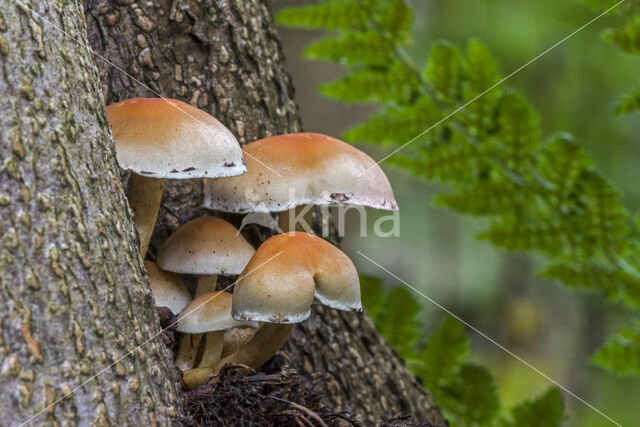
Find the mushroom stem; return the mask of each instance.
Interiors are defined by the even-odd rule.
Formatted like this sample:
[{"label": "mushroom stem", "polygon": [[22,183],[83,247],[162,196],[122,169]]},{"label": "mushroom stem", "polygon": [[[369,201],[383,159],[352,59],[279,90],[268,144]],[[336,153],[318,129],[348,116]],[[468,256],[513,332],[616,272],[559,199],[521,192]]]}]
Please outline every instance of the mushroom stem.
[{"label": "mushroom stem", "polygon": [[208,366],[220,360],[223,348],[224,338],[224,330],[219,331],[209,332],[205,334],[205,344],[201,359],[197,364],[198,367]]},{"label": "mushroom stem", "polygon": [[217,280],[218,276],[214,274],[215,275],[200,275],[198,278],[197,285],[195,293],[195,298],[206,293],[215,292],[217,287]]},{"label": "mushroom stem", "polygon": [[222,353],[220,357],[222,358],[234,353],[243,347],[254,337],[257,332],[258,328],[234,328],[225,331],[224,338],[224,342],[223,349]]},{"label": "mushroom stem", "polygon": [[207,377],[213,373],[218,372],[224,365],[229,363],[236,364],[243,364],[255,369],[259,367],[271,358],[287,340],[293,327],[293,324],[279,324],[267,323],[262,325],[258,331],[248,344],[236,352],[208,366],[188,370],[183,373],[183,379],[188,389],[192,390],[204,383]]},{"label": "mushroom stem", "polygon": [[[286,211],[280,212],[278,219],[278,226],[283,233],[294,231],[300,231],[311,232],[313,224],[313,205],[306,204],[306,205],[297,206]],[[302,214],[302,222],[295,220]],[[297,221],[296,222],[292,224],[293,221]]]},{"label": "mushroom stem", "polygon": [[133,213],[133,220],[138,231],[140,242],[140,253],[143,260],[146,254],[156,221],[160,206],[163,190],[163,185],[164,179],[152,178],[132,173],[129,180],[127,195],[130,206]]},{"label": "mushroom stem", "polygon": [[176,359],[176,364],[181,371],[186,371],[193,368],[197,357],[198,349],[202,336],[202,334],[185,334],[181,342]]},{"label": "mushroom stem", "polygon": [[[201,360],[208,360],[208,365],[220,359],[222,348],[223,338],[219,338],[216,332],[211,332],[204,334],[189,334],[191,339],[184,338],[180,345],[176,362],[181,370],[191,369],[195,367],[197,360],[198,348],[203,338],[205,339],[205,345]],[[215,292],[217,285],[217,275],[199,275],[195,295],[197,297],[210,292]]]}]

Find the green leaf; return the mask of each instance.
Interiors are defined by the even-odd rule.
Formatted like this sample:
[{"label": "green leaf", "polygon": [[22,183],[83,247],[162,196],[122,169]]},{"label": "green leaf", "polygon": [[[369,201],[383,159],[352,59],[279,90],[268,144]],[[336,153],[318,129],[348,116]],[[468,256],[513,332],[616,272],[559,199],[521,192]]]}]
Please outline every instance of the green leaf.
[{"label": "green leaf", "polygon": [[464,63],[465,77],[463,84],[461,105],[466,105],[464,115],[460,115],[460,120],[469,128],[469,132],[482,140],[490,131],[493,127],[496,104],[502,93],[501,87],[491,88],[499,82],[501,77],[496,63],[488,48],[483,43],[474,39],[468,44],[466,52],[466,59]]},{"label": "green leaf", "polygon": [[379,33],[374,31],[356,32],[349,31],[342,34],[337,38],[327,38],[321,39],[310,44],[303,52],[305,58],[317,60],[326,60],[340,63],[343,65],[351,66],[355,64],[378,65],[385,65],[392,61],[393,55],[392,46],[390,42],[382,37]]},{"label": "green leaf", "polygon": [[535,193],[531,191],[530,187],[515,184],[511,181],[502,180],[497,182],[488,182],[462,186],[454,193],[442,193],[435,197],[434,202],[436,205],[445,206],[456,211],[477,216],[501,216],[512,210],[516,204],[521,205],[534,202]]},{"label": "green leaf", "polygon": [[493,147],[496,156],[504,161],[508,167],[523,176],[531,165],[532,155],[540,146],[540,119],[531,106],[520,93],[508,92],[500,98],[497,112],[498,116],[497,123],[498,128],[496,134]]},{"label": "green leaf", "polygon": [[537,398],[533,400],[524,402],[516,406],[512,411],[511,420],[500,423],[504,427],[536,427],[540,426],[549,427],[560,427],[565,417],[564,412],[564,403],[562,394],[559,389],[553,387]]},{"label": "green leaf", "polygon": [[362,304],[374,323],[377,323],[380,315],[384,309],[386,298],[386,293],[383,286],[383,281],[379,278],[366,275],[359,275],[360,281]]},{"label": "green leaf", "polygon": [[343,29],[362,28],[366,26],[370,19],[370,10],[376,2],[369,0],[330,0],[306,6],[286,8],[277,13],[275,17],[276,23],[284,26],[311,29]]},{"label": "green leaf", "polygon": [[433,389],[441,386],[452,378],[456,376],[463,362],[469,354],[469,343],[463,327],[459,321],[452,317],[446,317],[440,324],[435,332],[428,339],[420,351],[418,362],[414,371],[422,378],[427,389]]},{"label": "green leaf", "polygon": [[435,401],[456,424],[471,426],[482,426],[490,424],[497,415],[500,408],[499,398],[493,378],[486,368],[473,364],[468,363],[463,365],[458,373],[447,386],[433,392]]},{"label": "green leaf", "polygon": [[617,105],[615,110],[616,114],[626,114],[634,112],[640,110],[640,88],[632,94],[627,97],[621,102]]},{"label": "green leaf", "polygon": [[361,102],[365,103],[386,102],[402,102],[407,100],[417,91],[418,81],[413,72],[406,67],[398,63],[394,63],[388,68],[366,68],[355,71],[348,75],[324,85],[320,89],[321,93],[331,98],[345,102]]},{"label": "green leaf", "polygon": [[640,322],[636,321],[632,328],[625,329],[608,339],[605,345],[597,352],[593,358],[595,363],[611,371],[621,375],[640,376]]},{"label": "green leaf", "polygon": [[440,41],[433,46],[430,53],[424,73],[425,77],[435,91],[439,101],[447,103],[455,102],[458,98],[461,83],[462,65],[462,55],[457,47],[445,41]]},{"label": "green leaf", "polygon": [[[345,140],[355,142],[377,143],[384,145],[401,145],[411,140],[441,118],[440,112],[435,104],[428,97],[420,97],[415,103],[407,106],[390,107],[383,111],[375,114],[366,121],[349,129],[343,136]],[[434,129],[423,139],[411,143],[417,145],[428,139],[438,139],[445,128],[439,127]]]},{"label": "green leaf", "polygon": [[391,345],[402,355],[412,354],[422,331],[421,324],[418,316],[422,308],[414,296],[403,286],[395,286],[387,296],[387,302],[380,316],[376,326],[387,342]]},{"label": "green leaf", "polygon": [[412,10],[404,0],[388,0],[385,8],[376,21],[377,21],[381,29],[389,32],[393,39],[400,43],[402,43],[407,40],[410,34],[414,16]]},{"label": "green leaf", "polygon": [[605,38],[616,44],[624,51],[628,53],[635,54],[640,53],[640,15],[637,15],[626,21],[625,25],[621,28],[609,29],[604,33]]}]

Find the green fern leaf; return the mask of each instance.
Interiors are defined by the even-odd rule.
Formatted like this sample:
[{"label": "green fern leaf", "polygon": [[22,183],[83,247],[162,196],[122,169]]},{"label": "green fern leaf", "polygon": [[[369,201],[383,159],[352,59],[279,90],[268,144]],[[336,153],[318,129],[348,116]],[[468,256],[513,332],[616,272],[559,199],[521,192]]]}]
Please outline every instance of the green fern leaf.
[{"label": "green fern leaf", "polygon": [[547,255],[556,255],[561,254],[566,246],[565,234],[562,226],[545,223],[538,223],[531,221],[527,223],[514,218],[515,219],[504,219],[492,222],[488,228],[483,232],[479,233],[478,238],[490,241],[496,246],[503,247],[512,251],[536,250]]},{"label": "green fern leaf", "polygon": [[364,28],[368,25],[370,18],[370,11],[378,1],[372,0],[329,0],[307,6],[286,8],[277,13],[275,17],[276,22],[281,25],[291,27],[311,29],[341,29]]},{"label": "green fern leaf", "polygon": [[407,356],[413,353],[418,340],[421,334],[421,323],[418,318],[422,308],[413,295],[404,286],[395,286],[387,296],[387,301],[384,308],[379,317],[379,321],[376,326],[386,340],[391,345],[401,354]]},{"label": "green fern leaf", "polygon": [[462,67],[462,55],[457,47],[445,41],[440,41],[433,46],[430,53],[424,73],[425,77],[435,91],[437,97],[440,102],[449,103],[458,99],[461,81]]},{"label": "green fern leaf", "polygon": [[608,260],[594,260],[576,261],[569,261],[552,264],[546,267],[539,274],[549,279],[561,281],[567,286],[591,290],[597,290],[613,301],[621,301],[633,308],[640,309],[640,279],[635,275],[625,271],[617,265]]},{"label": "green fern leaf", "polygon": [[384,289],[382,280],[376,277],[365,275],[360,275],[360,281],[362,304],[374,323],[378,324],[380,314],[384,309],[386,298],[386,293]]},{"label": "green fern leaf", "polygon": [[419,358],[415,371],[422,379],[427,389],[433,389],[441,387],[456,375],[469,353],[469,343],[463,327],[459,321],[452,317],[446,317],[439,325],[437,329],[428,339],[420,351]]},{"label": "green fern leaf", "polygon": [[377,18],[376,21],[381,29],[388,32],[393,39],[399,43],[403,43],[409,38],[414,16],[413,17],[413,12],[404,0],[388,0],[386,6]]},{"label": "green fern leaf", "polygon": [[392,61],[393,56],[391,43],[376,32],[372,31],[366,31],[364,32],[346,32],[342,34],[337,38],[327,38],[316,41],[312,43],[304,50],[303,55],[306,59],[321,60],[326,60],[341,63],[342,65],[353,66],[354,64],[377,65],[385,65]]},{"label": "green fern leaf", "polygon": [[621,102],[617,105],[615,110],[616,114],[626,114],[634,112],[640,110],[640,89],[627,97]]},{"label": "green fern leaf", "polygon": [[531,106],[519,93],[508,92],[500,98],[497,112],[498,116],[497,123],[498,127],[493,146],[495,155],[506,163],[508,168],[522,173],[529,168],[532,157],[532,153],[540,148],[540,130],[539,125],[540,119]]},{"label": "green fern leaf", "polygon": [[511,421],[504,421],[500,424],[504,427],[536,427],[540,426],[551,427],[560,427],[565,417],[564,412],[564,403],[562,393],[556,387],[550,389],[534,400],[524,402],[515,407],[512,411]]},{"label": "green fern leaf", "polygon": [[484,367],[468,363],[463,365],[459,372],[446,387],[433,392],[436,403],[443,408],[445,413],[452,420],[454,425],[478,426],[489,425],[496,417],[500,408],[499,396],[492,376]]},{"label": "green fern leaf", "polygon": [[628,20],[622,28],[610,29],[604,33],[604,37],[616,44],[624,51],[628,53],[635,54],[640,53],[640,15],[637,15]]},{"label": "green fern leaf", "polygon": [[494,124],[493,119],[497,101],[503,92],[500,87],[490,89],[499,82],[501,77],[496,63],[488,48],[478,40],[472,40],[467,47],[464,65],[465,77],[463,85],[461,105],[466,105],[464,115],[460,115],[460,121],[468,128],[470,133],[480,139],[484,139],[491,130]]},{"label": "green fern leaf", "polygon": [[[411,140],[441,118],[441,113],[432,100],[426,97],[420,97],[415,103],[407,106],[390,107],[380,113],[376,113],[366,121],[351,128],[343,136],[346,141],[373,143],[385,145],[401,145]],[[413,142],[412,144],[419,145],[424,141],[439,139],[444,131],[445,127],[438,127],[419,140]]]},{"label": "green fern leaf", "polygon": [[320,90],[322,94],[334,99],[349,103],[354,102],[370,103],[377,102],[404,102],[417,92],[418,80],[412,71],[398,62],[387,68],[366,68],[358,70],[344,77],[321,86]]},{"label": "green fern leaf", "polygon": [[[449,183],[467,182],[476,180],[488,171],[488,159],[485,152],[481,148],[467,143],[466,138],[458,133],[450,131],[446,126],[439,131],[449,134],[447,140],[422,145],[415,149],[406,150],[388,159],[389,163],[396,165],[411,172],[415,175],[425,177],[438,182]],[[418,140],[413,144],[419,144]]]},{"label": "green fern leaf", "polygon": [[514,205],[527,205],[535,202],[535,194],[529,186],[520,185],[507,180],[502,180],[497,182],[487,182],[464,186],[454,193],[442,193],[435,197],[434,202],[436,205],[445,206],[456,211],[478,216],[499,216],[504,214],[513,210]]},{"label": "green fern leaf", "polygon": [[593,359],[595,363],[613,372],[623,375],[627,375],[640,376],[640,322],[636,322],[632,328],[623,330],[608,339],[606,344],[600,349]]}]

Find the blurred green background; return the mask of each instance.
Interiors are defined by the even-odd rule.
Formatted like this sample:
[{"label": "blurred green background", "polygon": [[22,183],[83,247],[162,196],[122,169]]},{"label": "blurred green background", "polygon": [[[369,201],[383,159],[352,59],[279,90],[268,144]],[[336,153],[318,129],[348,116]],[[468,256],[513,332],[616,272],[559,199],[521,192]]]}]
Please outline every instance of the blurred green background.
[{"label": "blurred green background", "polygon": [[[570,290],[535,277],[536,258],[503,252],[473,238],[480,225],[476,220],[431,206],[430,198],[437,187],[383,164],[392,184],[400,207],[400,237],[378,238],[372,234],[360,236],[357,214],[352,214],[343,246],[360,271],[384,278],[391,287],[397,282],[355,252],[360,250],[527,361],[623,425],[639,425],[637,404],[640,400],[640,382],[616,377],[590,364],[590,355],[628,315],[623,309],[606,304],[599,298]],[[522,91],[541,115],[544,132],[567,131],[575,135],[595,160],[598,167],[625,195],[625,204],[635,211],[640,197],[638,166],[640,159],[640,121],[638,115],[614,116],[614,104],[640,85],[640,59],[625,54],[601,37],[602,30],[615,21],[615,17],[604,17],[570,38],[505,83]],[[416,13],[413,36],[417,42],[410,53],[421,64],[433,42],[441,38],[464,46],[470,37],[478,37],[491,49],[505,76],[591,20],[597,13],[572,0],[409,0]],[[340,136],[348,127],[363,120],[372,111],[369,107],[340,105],[317,94],[318,85],[344,74],[338,65],[301,60],[301,50],[323,32],[278,29],[292,75],[305,129]],[[505,408],[538,394],[551,385],[547,380],[470,330],[473,359],[490,368],[496,379]],[[566,393],[565,400],[569,416],[565,425],[578,426],[610,425],[605,419]],[[429,307],[427,325],[433,325],[446,314],[434,306]],[[289,0],[271,0],[273,10],[306,2]],[[370,209],[368,216],[369,229],[381,214]],[[361,146],[377,160],[386,153]]]}]

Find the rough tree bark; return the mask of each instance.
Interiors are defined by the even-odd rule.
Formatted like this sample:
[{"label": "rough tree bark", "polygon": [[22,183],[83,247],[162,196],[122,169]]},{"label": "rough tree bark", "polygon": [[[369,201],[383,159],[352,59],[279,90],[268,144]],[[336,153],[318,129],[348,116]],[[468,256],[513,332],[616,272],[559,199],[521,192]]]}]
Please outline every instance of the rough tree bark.
[{"label": "rough tree bark", "polygon": [[[109,133],[97,73],[90,52],[72,40],[87,41],[82,5],[77,1],[21,0],[33,13],[10,0],[0,1],[0,165],[0,425],[17,425],[40,413],[33,423],[53,425],[104,425],[113,424],[168,425],[178,421],[182,413],[179,388],[179,376],[161,339],[153,338],[159,330],[122,187]],[[46,407],[98,373],[101,374],[52,407]],[[152,339],[128,357],[101,371],[136,346]],[[66,36],[44,23],[36,13],[67,32]]]},{"label": "rough tree bark", "polygon": [[[131,0],[85,0],[90,42],[93,48],[113,64],[98,60],[98,66],[107,104],[135,96],[163,96],[181,99],[210,112],[226,124],[243,143],[274,134],[299,131],[301,126],[289,76],[285,68],[283,55],[267,5],[261,0],[161,0],[154,2],[135,2]],[[402,361],[378,334],[367,316],[318,308],[307,322],[296,328],[288,344],[274,363],[287,362],[303,375],[306,385],[323,396],[323,403],[333,410],[351,412],[366,424],[377,423],[398,414],[413,414],[420,420],[444,426],[443,418],[419,382],[405,367]],[[211,213],[202,208],[202,183],[198,181],[168,182],[165,188],[165,198],[152,243],[159,244],[179,225],[197,216]]]}]

